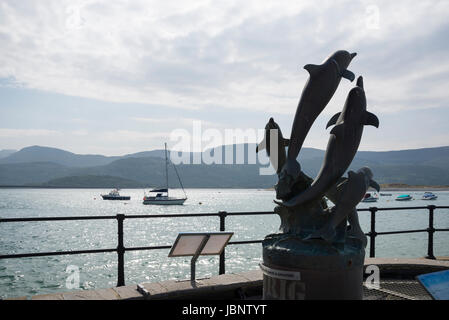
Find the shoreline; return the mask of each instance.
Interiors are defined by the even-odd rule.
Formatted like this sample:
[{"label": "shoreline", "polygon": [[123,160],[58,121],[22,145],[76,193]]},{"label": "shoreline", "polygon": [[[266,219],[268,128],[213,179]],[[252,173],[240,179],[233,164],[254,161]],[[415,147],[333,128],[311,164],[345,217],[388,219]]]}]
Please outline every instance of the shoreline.
[{"label": "shoreline", "polygon": [[[381,186],[380,192],[387,191],[427,191],[449,191],[449,186],[395,186],[383,187]],[[0,185],[0,189],[110,189],[115,187],[106,186],[102,187],[90,186],[81,187],[77,186],[24,186],[6,185],[4,186]],[[184,189],[227,189],[231,190],[240,189],[244,189],[264,191],[274,191],[274,188],[258,187],[187,187]],[[144,187],[126,187],[121,189],[139,189],[155,188],[152,186],[148,186]],[[175,190],[180,188],[171,188]]]}]

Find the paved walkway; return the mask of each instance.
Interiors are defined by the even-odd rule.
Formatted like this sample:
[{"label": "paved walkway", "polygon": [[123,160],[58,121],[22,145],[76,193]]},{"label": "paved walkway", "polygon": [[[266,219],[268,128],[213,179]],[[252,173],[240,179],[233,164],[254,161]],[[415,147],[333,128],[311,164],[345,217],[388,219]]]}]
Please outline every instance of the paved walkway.
[{"label": "paved walkway", "polygon": [[[256,270],[242,273],[220,275],[198,280],[193,284],[190,280],[182,281],[176,281],[172,280],[154,283],[145,283],[141,285],[143,289],[139,291],[136,284],[127,286],[104,289],[77,291],[32,296],[31,300],[111,300],[132,299],[137,300],[150,299],[154,300],[195,299],[242,299],[249,298],[260,299],[263,283],[261,270]],[[365,265],[376,265],[380,268],[381,283],[380,290],[363,288],[365,299],[383,300],[388,299],[430,299],[430,297],[414,278],[416,275],[449,269],[449,259],[428,260],[424,259],[377,258],[366,258]],[[25,296],[15,299],[27,299]]]}]

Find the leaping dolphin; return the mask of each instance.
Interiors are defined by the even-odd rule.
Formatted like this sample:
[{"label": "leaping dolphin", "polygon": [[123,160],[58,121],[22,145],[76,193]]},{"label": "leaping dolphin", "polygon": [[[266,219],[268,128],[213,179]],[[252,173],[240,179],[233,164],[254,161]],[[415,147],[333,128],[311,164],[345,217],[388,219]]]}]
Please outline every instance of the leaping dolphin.
[{"label": "leaping dolphin", "polygon": [[307,135],[315,120],[329,102],[339,85],[342,77],[346,78],[352,82],[355,77],[353,73],[347,69],[351,61],[356,55],[356,53],[350,53],[340,49],[330,56],[320,65],[309,64],[303,67],[311,74],[304,88],[298,105],[293,123],[288,151],[287,162],[284,169],[285,174],[291,177],[288,181],[295,181],[300,174],[301,168],[296,159],[301,149]]},{"label": "leaping dolphin", "polygon": [[366,99],[363,87],[363,77],[358,77],[357,86],[350,90],[342,112],[337,114],[332,117],[327,126],[328,127],[335,123],[335,127],[331,130],[323,164],[317,177],[309,188],[303,192],[289,200],[283,203],[275,202],[286,207],[292,207],[304,204],[322,197],[329,188],[336,183],[348,168],[352,161],[358,149],[361,139],[364,125],[371,125],[378,128],[379,124],[379,120],[374,114],[370,113],[366,110]]},{"label": "leaping dolphin", "polygon": [[304,240],[320,238],[330,242],[336,237],[336,228],[347,216],[351,227],[351,233],[362,241],[365,247],[366,245],[366,237],[361,229],[358,219],[358,215],[355,208],[357,205],[363,198],[369,187],[374,187],[379,193],[380,187],[373,179],[372,171],[367,167],[363,167],[356,172],[350,171],[348,173],[348,179],[347,179],[337,187],[337,194],[335,198],[330,200],[336,204],[336,207],[332,208],[333,214],[330,220],[321,228]]},{"label": "leaping dolphin", "polygon": [[[275,169],[278,175],[285,162],[286,158],[286,154],[285,147],[289,145],[289,140],[284,138],[283,137],[281,130],[278,124],[274,121],[271,117],[265,127],[264,139],[256,148],[256,153],[266,148],[266,152],[274,169]],[[269,149],[272,147],[271,140],[271,134],[274,132],[270,130],[277,130],[274,136],[275,138],[277,134],[277,142],[274,146],[274,150]],[[271,151],[275,151],[275,154],[271,153]]]}]

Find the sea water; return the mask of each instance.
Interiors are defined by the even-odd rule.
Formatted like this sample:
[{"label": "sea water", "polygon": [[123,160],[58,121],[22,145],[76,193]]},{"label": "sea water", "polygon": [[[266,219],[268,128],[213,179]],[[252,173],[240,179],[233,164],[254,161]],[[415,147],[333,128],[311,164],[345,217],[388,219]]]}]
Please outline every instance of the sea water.
[{"label": "sea water", "polygon": [[[140,189],[125,189],[120,191],[122,195],[131,195],[131,201],[103,201],[100,195],[109,192],[105,189],[12,189],[0,189],[0,218],[27,217],[94,216],[123,214],[134,215],[191,213],[242,212],[273,211],[275,194],[273,190],[239,189],[187,189],[188,200],[181,206],[142,205],[144,191]],[[117,253],[106,253],[11,259],[0,259],[0,297],[5,298],[75,290],[114,287],[117,283]],[[41,252],[117,248],[117,220],[104,220],[0,223],[0,255]],[[136,247],[172,245],[179,232],[208,232],[219,231],[219,217],[186,217],[177,218],[124,219],[124,237],[125,247]],[[190,275],[190,257],[168,258],[169,249],[162,250],[132,251],[125,253],[125,281],[127,285],[145,282],[188,279]],[[376,241],[376,257],[424,257],[427,252],[427,232],[406,234],[377,236]],[[260,240],[268,234],[277,232],[280,222],[278,215],[227,216],[225,230],[234,232],[231,241]],[[428,225],[428,210],[402,210],[398,211],[381,211],[376,214],[376,232],[414,229],[426,229]],[[261,244],[229,245],[226,249],[226,272],[239,272],[258,269],[262,251]],[[361,203],[357,208],[384,207],[425,206],[432,204],[444,206],[449,205],[449,191],[436,191],[439,200],[431,201],[420,200],[423,192],[389,192],[393,196],[382,196],[377,203]],[[206,256],[198,258],[196,272],[197,278],[208,277],[218,274],[219,260],[217,256]],[[434,243],[434,251],[436,256],[449,256],[449,232],[436,232]],[[449,209],[436,209],[435,214],[435,228],[449,228]],[[363,231],[370,232],[370,212],[360,212],[359,216]],[[403,202],[395,201],[395,197],[404,193],[412,195],[416,200]],[[172,195],[183,196],[181,190],[174,190]],[[75,271],[78,277],[73,277]]]}]

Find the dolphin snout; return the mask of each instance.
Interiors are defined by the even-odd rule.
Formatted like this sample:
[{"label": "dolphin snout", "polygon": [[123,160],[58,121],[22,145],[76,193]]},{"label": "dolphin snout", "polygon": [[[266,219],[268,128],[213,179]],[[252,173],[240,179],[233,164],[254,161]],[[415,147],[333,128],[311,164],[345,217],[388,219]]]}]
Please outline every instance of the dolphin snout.
[{"label": "dolphin snout", "polygon": [[354,52],[355,53],[351,53],[350,55],[351,59],[352,62],[352,59],[358,54]]}]

